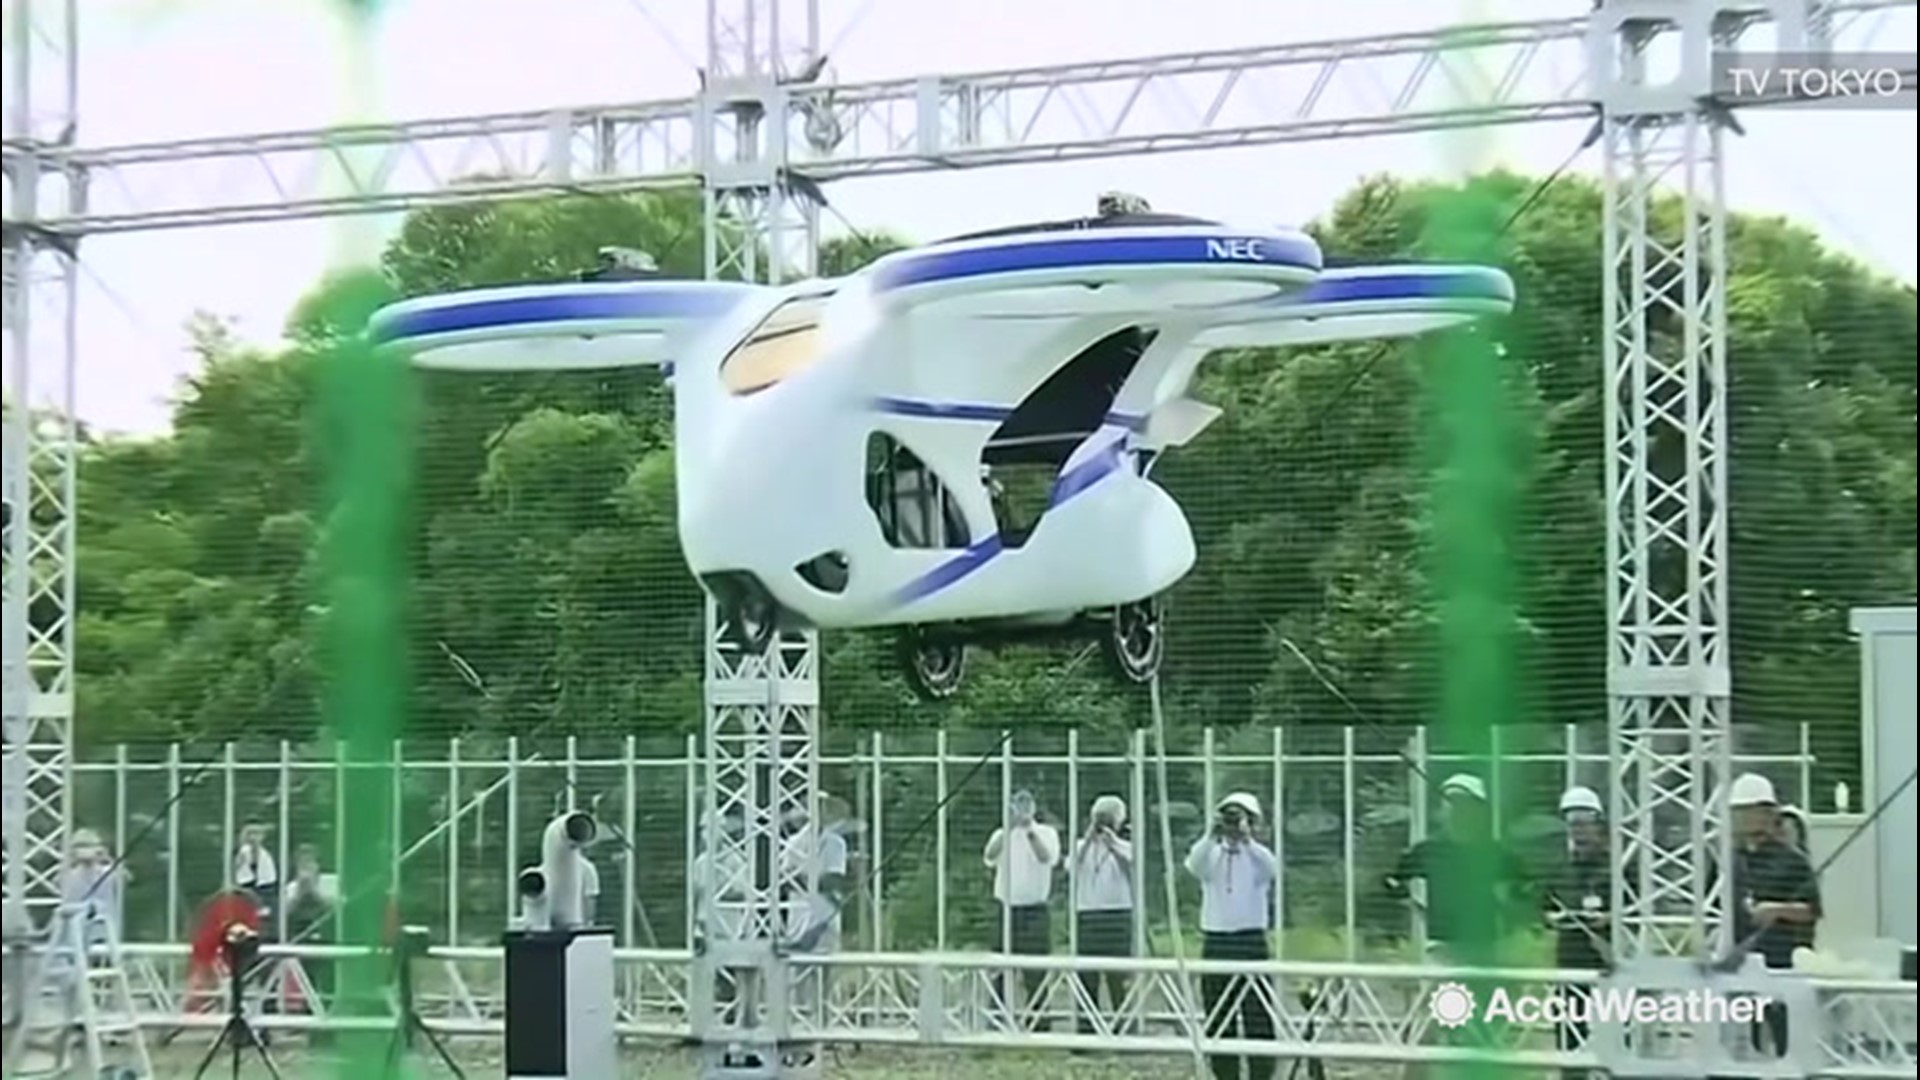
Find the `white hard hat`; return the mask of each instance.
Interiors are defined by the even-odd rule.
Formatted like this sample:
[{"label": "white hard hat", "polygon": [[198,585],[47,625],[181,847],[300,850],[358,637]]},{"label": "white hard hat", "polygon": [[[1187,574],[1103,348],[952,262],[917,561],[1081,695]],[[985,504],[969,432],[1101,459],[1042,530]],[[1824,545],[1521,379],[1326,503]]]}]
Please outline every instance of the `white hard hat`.
[{"label": "white hard hat", "polygon": [[1477,801],[1486,801],[1486,788],[1480,778],[1467,774],[1455,774],[1443,780],[1440,790],[1443,797],[1458,795],[1465,796]]},{"label": "white hard hat", "polygon": [[1566,790],[1561,797],[1559,804],[1559,813],[1564,814],[1580,811],[1603,814],[1604,806],[1597,792],[1585,786],[1576,785]]},{"label": "white hard hat", "polygon": [[1757,773],[1747,773],[1739,776],[1732,783],[1729,794],[1729,805],[1735,808],[1761,806],[1774,806],[1778,804],[1774,788],[1769,779]]},{"label": "white hard hat", "polygon": [[1245,792],[1233,792],[1224,797],[1219,804],[1218,809],[1223,810],[1229,807],[1237,807],[1250,816],[1258,818],[1262,816],[1261,804],[1255,795]]},{"label": "white hard hat", "polygon": [[1783,816],[1797,820],[1803,825],[1807,824],[1808,819],[1806,814],[1801,808],[1791,805],[1781,806],[1780,811]]},{"label": "white hard hat", "polygon": [[1124,824],[1127,814],[1126,804],[1119,796],[1109,794],[1098,797],[1091,806],[1091,815],[1096,818],[1110,818],[1117,824]]}]

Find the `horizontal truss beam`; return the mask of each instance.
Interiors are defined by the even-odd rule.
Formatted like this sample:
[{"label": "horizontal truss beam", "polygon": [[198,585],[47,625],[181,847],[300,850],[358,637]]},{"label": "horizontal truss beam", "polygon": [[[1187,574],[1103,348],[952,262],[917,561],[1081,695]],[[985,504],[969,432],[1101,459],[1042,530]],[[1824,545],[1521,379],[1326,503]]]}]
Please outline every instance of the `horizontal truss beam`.
[{"label": "horizontal truss beam", "polygon": [[[1583,88],[1585,19],[1557,19],[1296,44],[829,86],[795,86],[774,90],[767,115],[783,115],[787,168],[814,180],[1258,145],[1592,116]],[[38,228],[73,235],[296,219],[345,213],[388,212],[514,196],[615,192],[694,185],[739,156],[723,124],[711,147],[700,147],[700,99],[521,112],[393,124],[164,141],[94,149],[8,145],[9,174],[32,166],[71,189],[68,199],[44,199]]]},{"label": "horizontal truss beam", "polygon": [[[1074,1049],[1135,1055],[1188,1056],[1198,1040],[1203,1051],[1268,1057],[1377,1062],[1489,1060],[1536,1069],[1593,1069],[1599,1064],[1586,1048],[1558,1050],[1552,1024],[1489,1024],[1485,1049],[1441,1045],[1426,1004],[1427,995],[1443,981],[1505,987],[1511,996],[1548,994],[1556,986],[1594,984],[1597,974],[1540,970],[1476,971],[1440,967],[1289,962],[1241,963],[1159,960],[939,953],[918,955],[850,954],[793,958],[796,979],[803,988],[831,969],[830,993],[794,1010],[793,1036],[811,1042],[979,1049]],[[1822,1077],[1913,1076],[1914,984],[1891,981],[1817,979],[1812,982],[1818,1004]],[[676,950],[618,950],[617,1019],[623,1037],[676,1042],[690,1037],[693,956]],[[492,948],[433,949],[426,961],[442,976],[423,981],[446,989],[416,1002],[429,1028],[446,1035],[497,1039],[503,1031],[504,1000],[485,989],[499,986],[500,950]],[[200,987],[204,1000],[187,1001],[160,973],[180,969],[186,945],[128,945],[147,1026],[218,1028],[222,988]],[[1271,1017],[1275,1038],[1255,1042],[1208,1037],[1190,980],[1214,974],[1255,975],[1245,1001]],[[998,989],[1008,972],[1042,972],[1039,993],[1051,1029],[1033,1033],[998,1007]],[[334,1029],[391,1027],[391,1018],[283,1015],[261,1012],[253,1021],[263,1028]],[[298,974],[301,959],[338,959],[366,951],[343,946],[267,947],[262,955],[287,964],[288,979],[268,979],[267,985],[306,985]],[[1077,977],[1082,970],[1125,971],[1129,988],[1124,1001],[1096,1006]],[[1095,1029],[1085,1035],[1074,1030],[1083,1015]]]}]

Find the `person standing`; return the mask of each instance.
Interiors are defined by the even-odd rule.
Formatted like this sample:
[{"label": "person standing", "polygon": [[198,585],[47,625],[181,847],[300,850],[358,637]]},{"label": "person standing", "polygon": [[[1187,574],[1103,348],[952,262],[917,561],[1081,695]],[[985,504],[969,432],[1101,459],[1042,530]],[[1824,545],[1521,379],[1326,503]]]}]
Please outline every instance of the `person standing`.
[{"label": "person standing", "polygon": [[1787,805],[1780,808],[1778,816],[1781,828],[1780,837],[1783,843],[1806,856],[1811,857],[1810,846],[1809,824],[1805,812],[1796,806]]},{"label": "person standing", "polygon": [[[993,871],[993,889],[1001,914],[997,943],[1005,952],[1015,955],[1048,955],[1052,951],[1050,905],[1054,873],[1061,862],[1061,843],[1057,829],[1038,820],[1037,800],[1029,790],[1016,791],[1009,803],[1007,824],[988,837],[982,860]],[[1035,1007],[1045,980],[1043,971],[1028,971],[1024,980],[1026,1007]],[[1003,996],[1009,1009],[1016,1009],[1016,981],[1010,976],[1003,980]]]},{"label": "person standing", "polygon": [[1516,913],[1529,876],[1520,861],[1494,838],[1485,785],[1477,777],[1458,773],[1441,782],[1443,832],[1418,842],[1406,851],[1383,883],[1389,896],[1411,900],[1410,885],[1415,881],[1426,882],[1427,950],[1430,958],[1444,963],[1471,964],[1475,950],[1490,951],[1510,926],[1510,917]]},{"label": "person standing", "polygon": [[[1577,785],[1563,793],[1558,808],[1566,834],[1565,854],[1542,896],[1546,922],[1555,935],[1556,966],[1559,970],[1596,971],[1607,969],[1613,875],[1603,806],[1597,791]],[[1585,1045],[1589,1030],[1587,1004],[1591,993],[1585,985],[1565,985],[1557,991],[1568,1005],[1557,1031],[1559,1049],[1574,1052]],[[1569,1080],[1579,1080],[1586,1074],[1580,1069],[1562,1073]]]},{"label": "person standing", "polygon": [[266,847],[267,831],[265,825],[250,823],[242,828],[232,864],[231,879],[234,887],[251,895],[258,908],[263,936],[268,936],[271,928],[276,926],[280,882],[276,860]]},{"label": "person standing", "polygon": [[[848,889],[849,852],[842,827],[850,812],[845,800],[823,793],[818,796],[816,813],[803,815],[782,847],[783,873],[813,880],[788,922],[794,953],[826,956],[839,950],[843,911]],[[828,1007],[831,1002],[832,970],[827,964],[797,968],[798,982],[793,991],[793,1001],[819,1025],[829,1025]],[[812,1064],[818,1048],[808,1045],[795,1046],[795,1063]]]},{"label": "person standing", "polygon": [[[1090,807],[1088,832],[1078,843],[1068,868],[1071,880],[1078,954],[1087,957],[1127,957],[1132,955],[1135,904],[1133,874],[1133,848],[1126,832],[1127,805],[1116,795],[1102,795]],[[1125,972],[1098,973],[1082,971],[1078,977],[1088,1000],[1097,1009],[1101,1007],[1101,990],[1104,985],[1107,996],[1106,1008],[1118,1013],[1125,1003],[1128,981]],[[1078,1022],[1081,1033],[1095,1033],[1092,1017],[1083,1014]]]},{"label": "person standing", "polygon": [[[1257,796],[1235,791],[1219,803],[1212,829],[1191,847],[1185,867],[1203,888],[1200,920],[1203,959],[1234,961],[1264,961],[1270,958],[1269,934],[1277,859],[1256,834],[1262,815]],[[1263,993],[1252,976],[1203,975],[1202,994],[1207,1012],[1206,1030],[1210,1038],[1235,1038],[1253,1041],[1271,1041],[1276,1033],[1269,995]],[[1244,1070],[1247,1080],[1269,1080],[1275,1068],[1274,1058],[1214,1055],[1208,1060],[1215,1080],[1236,1080]]]},{"label": "person standing", "polygon": [[[70,842],[68,864],[62,879],[62,896],[65,903],[82,906],[88,916],[96,917],[105,924],[116,940],[122,939],[124,889],[130,877],[123,863],[117,865],[112,852],[98,833],[91,829],[82,828],[74,831]],[[102,935],[96,932],[90,918],[87,923],[87,941],[90,946],[103,944]]]},{"label": "person standing", "polygon": [[[1822,908],[1818,878],[1805,854],[1782,840],[1779,803],[1769,779],[1749,772],[1736,778],[1729,792],[1737,845],[1734,853],[1731,900],[1736,950],[1760,952],[1769,970],[1792,969],[1795,949],[1813,946]],[[1754,1031],[1755,1047],[1765,1047],[1770,1039],[1772,1052],[1784,1056],[1788,1047],[1788,1020],[1784,1003],[1767,1003],[1762,1022]]]},{"label": "person standing", "polygon": [[[296,848],[293,859],[293,875],[284,892],[286,927],[291,940],[307,944],[322,945],[329,944],[333,936],[329,933],[336,897],[323,878],[318,852],[314,845],[303,843]],[[331,958],[317,957],[301,961],[301,965],[315,993],[324,1003],[334,996],[334,973]]]}]

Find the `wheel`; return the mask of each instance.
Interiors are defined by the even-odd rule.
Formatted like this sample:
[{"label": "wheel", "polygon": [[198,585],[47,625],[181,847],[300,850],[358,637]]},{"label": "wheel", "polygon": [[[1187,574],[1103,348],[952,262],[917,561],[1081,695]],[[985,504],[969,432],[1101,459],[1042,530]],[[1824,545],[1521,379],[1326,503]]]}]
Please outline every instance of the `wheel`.
[{"label": "wheel", "polygon": [[964,680],[968,647],[957,639],[939,639],[917,628],[904,631],[899,638],[899,655],[902,672],[911,688],[922,700],[933,702],[949,699],[958,692]]},{"label": "wheel", "polygon": [[749,579],[735,582],[721,601],[720,608],[726,638],[745,652],[756,655],[765,653],[778,634],[779,609],[775,601],[758,582]]},{"label": "wheel", "polygon": [[1106,623],[1101,643],[1103,656],[1115,675],[1124,682],[1142,684],[1152,680],[1158,672],[1164,653],[1164,614],[1162,604],[1158,596],[1115,608]]}]

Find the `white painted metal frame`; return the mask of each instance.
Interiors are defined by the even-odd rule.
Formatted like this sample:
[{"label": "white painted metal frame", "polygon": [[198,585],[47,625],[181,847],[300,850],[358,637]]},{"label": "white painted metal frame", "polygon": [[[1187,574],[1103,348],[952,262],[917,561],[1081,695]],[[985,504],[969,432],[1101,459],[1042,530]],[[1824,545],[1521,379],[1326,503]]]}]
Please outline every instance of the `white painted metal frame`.
[{"label": "white painted metal frame", "polygon": [[76,121],[76,0],[18,0],[6,29],[4,299],[7,412],[4,421],[4,489],[7,508],[0,641],[3,645],[4,787],[0,818],[5,837],[4,916],[9,938],[44,920],[58,903],[59,876],[70,819],[73,697],[74,490],[78,432],[74,417],[75,239],[47,229],[44,218],[72,213],[78,186],[64,156],[72,145]]},{"label": "white painted metal frame", "polygon": [[[1730,768],[1726,558],[1725,233],[1719,122],[1702,102],[1710,90],[1708,61],[1722,4],[1715,0],[1666,0],[1602,12],[1595,34],[1595,71],[1605,115],[1604,277],[1607,459],[1610,740],[1615,773],[1610,786],[1616,851],[1614,947],[1619,958],[1717,952],[1726,948],[1729,837],[1723,792]],[[1670,85],[1654,88],[1646,77],[1645,51],[1663,38],[1683,49],[1682,76]],[[1678,198],[1682,220],[1676,236],[1655,225],[1656,203]]]},{"label": "white painted metal frame", "polygon": [[[961,1051],[1038,1048],[1171,1058],[1190,1056],[1197,1033],[1203,1052],[1385,1064],[1489,1058],[1534,1069],[1593,1069],[1601,1063],[1587,1047],[1558,1050],[1550,1025],[1517,1023],[1491,1033],[1496,1041],[1483,1051],[1440,1045],[1424,1000],[1434,986],[1450,979],[1506,987],[1511,995],[1548,992],[1555,985],[1593,985],[1598,975],[1527,969],[1471,972],[1447,967],[1285,961],[1261,964],[1190,960],[1183,966],[1170,959],[1097,960],[1069,957],[1001,957],[981,953],[851,954],[795,959],[800,971],[832,970],[833,993],[796,1011],[791,1021],[795,1035],[815,1044],[880,1045]],[[1809,981],[1822,1018],[1813,1076],[1888,1079],[1914,1076],[1915,997],[1912,984],[1888,981],[1820,979]],[[676,1043],[695,1033],[700,1003],[690,980],[698,965],[678,950],[618,950],[618,1028],[626,1040]],[[417,1003],[428,1027],[450,1037],[498,1038],[503,1030],[500,986],[498,947],[431,950],[425,963],[438,965],[445,977],[420,981],[446,990],[422,994]],[[1275,1039],[1256,1042],[1207,1038],[1192,983],[1207,974],[1244,975],[1242,994],[1274,1020]],[[152,1029],[214,1031],[223,1014],[168,994],[154,972],[185,957],[184,946],[126,946],[145,990],[143,1023]],[[1051,1030],[1033,1034],[990,1004],[1007,969],[1043,971],[1040,1016],[1052,1019]],[[293,1015],[257,1010],[254,1022],[265,1030],[389,1028],[387,1018]],[[1086,996],[1075,975],[1081,968],[1124,971],[1132,988],[1119,1006],[1102,1011]],[[297,984],[299,961],[355,954],[351,947],[266,948],[262,954],[288,964]],[[1073,1019],[1083,1014],[1093,1021],[1093,1033],[1075,1032]]]},{"label": "white painted metal frame", "polygon": [[[1286,142],[1589,115],[1597,95],[1606,111],[1609,431],[1610,666],[1618,817],[1645,888],[1617,923],[1623,955],[1671,951],[1716,922],[1725,908],[1659,825],[1669,813],[1693,815],[1686,846],[1724,846],[1717,794],[1726,766],[1723,332],[1718,135],[1689,86],[1662,101],[1626,67],[1591,94],[1569,90],[1571,77],[1539,83],[1542,54],[1591,36],[1597,60],[1636,55],[1659,22],[1689,23],[1712,5],[1676,0],[1615,0],[1601,7],[1599,29],[1578,18],[1313,44],[836,87],[812,81],[818,16],[790,37],[779,0],[712,0],[708,92],[690,102],[493,116],[328,132],[307,131],[88,150],[74,146],[75,0],[18,0],[8,35],[5,246],[9,385],[28,406],[54,385],[52,426],[13,419],[6,449],[7,493],[38,503],[6,545],[6,820],[8,912],[49,897],[67,825],[72,712],[73,244],[89,233],[380,211],[514,194],[708,184],[708,270],[768,279],[812,268],[818,205],[795,192],[795,180]],[[709,663],[710,773],[748,788],[810,769],[817,734],[817,641],[806,637],[794,681]],[[234,158],[258,163],[266,183],[246,197],[209,191],[158,201],[140,179],[226,182]],[[1656,180],[1677,174],[1691,212],[1677,242],[1649,235],[1646,210]],[[1341,111],[1331,91],[1355,77],[1376,87],[1398,64],[1412,67],[1397,90]],[[61,341],[42,358],[28,311],[49,290],[59,294]],[[1508,50],[1495,84],[1463,84],[1458,57]],[[1781,0],[1765,5],[1787,15],[1912,6],[1911,0],[1841,4]],[[1301,70],[1314,73],[1284,109],[1257,84]],[[1678,440],[1683,467],[1666,473],[1648,450],[1662,439]],[[34,56],[59,52],[55,95],[45,96]],[[1678,326],[1678,355],[1644,326],[1655,313]],[[502,165],[512,180],[442,184],[441,180]],[[347,159],[378,147],[382,161],[368,174],[349,169]],[[1462,107],[1425,104],[1428,85],[1473,102]],[[755,829],[772,829],[771,805],[753,794]],[[804,804],[812,788],[759,789]],[[728,236],[718,215],[731,209],[746,224]],[[765,705],[732,704],[762,686]],[[344,177],[349,195],[317,195]],[[489,146],[493,161],[463,152]]]}]

